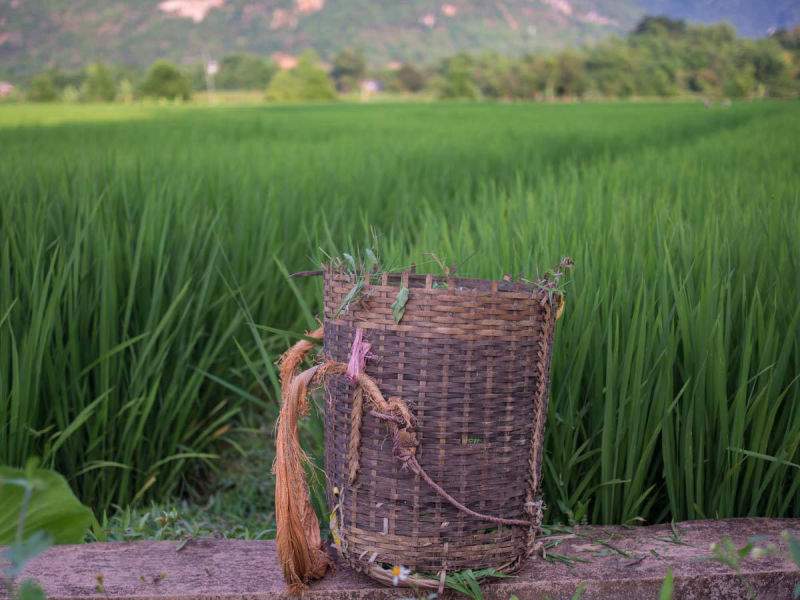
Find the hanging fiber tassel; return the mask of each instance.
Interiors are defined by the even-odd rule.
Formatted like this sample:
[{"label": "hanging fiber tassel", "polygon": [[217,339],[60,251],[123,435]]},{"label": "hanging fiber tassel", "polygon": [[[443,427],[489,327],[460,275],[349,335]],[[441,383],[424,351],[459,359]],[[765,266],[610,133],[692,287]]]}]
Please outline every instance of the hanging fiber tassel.
[{"label": "hanging fiber tassel", "polygon": [[[276,455],[273,467],[276,479],[275,504],[277,532],[276,537],[276,550],[290,594],[298,594],[305,590],[307,582],[323,577],[330,565],[330,561],[322,545],[319,523],[310,500],[304,467],[310,461],[300,446],[298,435],[298,418],[308,415],[307,388],[318,367],[314,367],[298,375],[298,366],[314,345],[309,340],[301,340],[283,355],[280,362],[280,374],[282,386],[282,401],[276,439]],[[308,336],[319,339],[324,335],[321,327]]]}]

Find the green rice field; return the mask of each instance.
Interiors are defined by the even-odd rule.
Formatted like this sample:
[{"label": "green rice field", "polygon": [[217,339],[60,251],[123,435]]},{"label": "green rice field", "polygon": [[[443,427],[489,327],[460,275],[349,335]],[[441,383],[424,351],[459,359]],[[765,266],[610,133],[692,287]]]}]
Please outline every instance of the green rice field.
[{"label": "green rice field", "polygon": [[[800,103],[760,102],[707,109],[699,104],[410,104],[261,107],[77,106],[0,106],[0,464],[20,465],[34,455],[66,476],[80,498],[99,512],[200,489],[242,429],[272,430],[278,399],[274,362],[291,339],[285,332],[312,328],[321,305],[321,282],[315,279],[287,280],[286,273],[312,268],[324,256],[371,245],[370,226],[379,233],[384,261],[437,273],[431,251],[465,275],[492,278],[544,270],[568,254],[576,261],[566,291],[566,311],[557,328],[545,461],[544,488],[548,522],[632,523],[715,517],[800,515]],[[314,455],[321,453],[318,415],[309,424],[304,437]]]}]

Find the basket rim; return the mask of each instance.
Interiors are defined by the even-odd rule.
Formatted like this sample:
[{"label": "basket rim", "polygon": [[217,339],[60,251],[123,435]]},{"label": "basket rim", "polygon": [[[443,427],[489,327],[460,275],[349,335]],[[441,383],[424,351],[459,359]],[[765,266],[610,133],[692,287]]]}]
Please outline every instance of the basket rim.
[{"label": "basket rim", "polygon": [[[449,275],[419,274],[410,269],[401,271],[377,271],[371,272],[365,286],[378,287],[398,288],[404,285],[410,290],[423,290],[430,293],[471,295],[488,293],[492,294],[513,295],[522,294],[526,297],[538,299],[552,298],[558,304],[563,301],[563,293],[557,291],[549,292],[519,279],[515,281],[505,279],[501,280],[464,277]],[[332,268],[327,264],[323,270],[325,278],[341,282],[355,283],[357,275],[342,268]],[[446,284],[446,287],[435,287],[435,284]]]}]

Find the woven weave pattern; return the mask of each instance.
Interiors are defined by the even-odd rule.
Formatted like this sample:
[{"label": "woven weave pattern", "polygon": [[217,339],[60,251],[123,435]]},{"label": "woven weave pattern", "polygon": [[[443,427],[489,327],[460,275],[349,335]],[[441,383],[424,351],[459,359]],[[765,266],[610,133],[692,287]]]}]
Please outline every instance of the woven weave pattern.
[{"label": "woven weave pattern", "polygon": [[[392,442],[384,422],[365,412],[361,421],[358,477],[349,484],[354,390],[343,375],[335,375],[327,382],[325,395],[326,459],[330,509],[335,512],[341,551],[351,566],[368,572],[370,565],[401,564],[418,571],[431,573],[492,567],[512,572],[532,550],[537,525],[542,442],[549,384],[550,358],[555,316],[551,303],[524,284],[452,278],[442,281],[429,275],[383,274],[365,286],[359,299],[344,310],[338,310],[355,283],[349,274],[328,271],[325,276],[325,359],[347,363],[357,327],[362,328],[376,358],[367,362],[366,373],[376,381],[385,398],[400,397],[416,418],[417,459],[431,478],[457,500],[476,512],[501,518],[532,520],[533,526],[501,526],[474,518],[455,508],[416,475],[402,469],[392,455]],[[394,321],[391,307],[403,282],[411,290],[401,324]]]}]

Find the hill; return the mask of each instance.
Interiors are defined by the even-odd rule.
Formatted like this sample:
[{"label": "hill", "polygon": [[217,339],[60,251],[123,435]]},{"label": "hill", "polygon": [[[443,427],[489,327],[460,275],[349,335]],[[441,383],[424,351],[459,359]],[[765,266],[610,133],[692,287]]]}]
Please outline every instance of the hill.
[{"label": "hill", "polygon": [[0,0],[0,78],[18,80],[47,67],[77,69],[96,59],[144,67],[161,57],[188,64],[204,56],[218,57],[238,51],[266,55],[278,52],[294,54],[312,46],[326,59],[344,46],[361,47],[375,66],[398,60],[425,64],[463,50],[495,50],[505,54],[554,50],[573,45],[588,44],[628,31],[647,10],[705,20],[728,19],[741,27],[740,20],[751,24],[745,33],[766,33],[767,27],[800,21],[796,1],[779,0],[766,7],[757,2],[741,0],[710,0],[697,7],[687,0],[533,0],[225,0],[72,0],[68,2],[49,0]]}]

